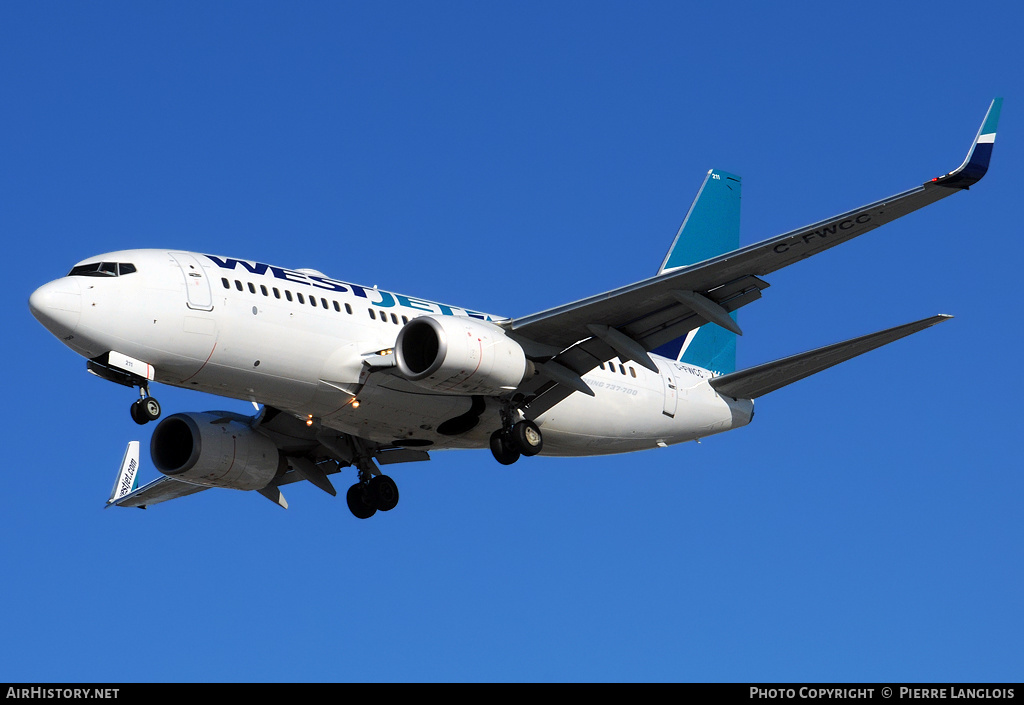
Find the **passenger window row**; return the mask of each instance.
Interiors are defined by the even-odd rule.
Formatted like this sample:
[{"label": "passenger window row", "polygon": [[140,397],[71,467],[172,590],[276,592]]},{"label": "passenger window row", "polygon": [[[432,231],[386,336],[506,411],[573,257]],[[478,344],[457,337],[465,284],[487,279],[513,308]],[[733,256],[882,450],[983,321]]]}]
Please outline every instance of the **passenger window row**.
[{"label": "passenger window row", "polygon": [[[290,302],[296,301],[300,304],[308,303],[313,307],[320,307],[328,310],[333,307],[336,312],[342,312],[342,306],[347,314],[353,314],[353,309],[349,303],[340,304],[337,300],[328,301],[325,297],[307,296],[300,292],[295,292],[285,289],[283,293],[283,298]],[[270,297],[272,292],[273,298],[282,299],[282,290],[275,287],[269,288],[265,285],[261,284],[258,291],[265,297]],[[239,280],[234,280],[234,288],[241,293],[247,290],[252,294],[257,294],[257,286],[251,282],[244,284]],[[400,320],[393,312],[390,316],[390,322],[396,325],[409,323],[408,317],[403,315]],[[232,286],[232,282],[226,278],[221,278],[223,288],[230,290]],[[368,308],[368,314],[371,319],[378,320],[378,316],[374,309]],[[379,318],[383,322],[388,324],[388,314],[381,310]]]},{"label": "passenger window row", "polygon": [[[269,288],[261,284],[258,291],[265,297],[270,297],[272,292],[273,297],[279,300],[283,298],[290,302],[296,301],[301,304],[305,304],[307,300],[306,296],[300,292],[293,293],[288,289],[282,291],[276,287]],[[333,308],[336,312],[342,312],[342,306],[348,315],[354,313],[349,303],[341,304],[336,300],[329,301],[323,297],[308,296],[308,301],[312,307],[321,307],[325,309]],[[241,292],[248,291],[253,294],[257,293],[257,286],[250,281],[245,285],[239,280],[234,280],[234,288]],[[221,278],[222,284],[225,289],[231,289],[232,283],[226,278]]]},{"label": "passenger window row", "polygon": [[[388,313],[384,311],[379,311],[379,319],[386,324],[388,321]],[[373,308],[367,308],[368,314],[371,319],[376,320],[378,315]],[[395,314],[391,312],[390,317],[392,324],[399,324],[399,317]],[[404,315],[401,318],[401,324],[409,323],[409,318]]]}]

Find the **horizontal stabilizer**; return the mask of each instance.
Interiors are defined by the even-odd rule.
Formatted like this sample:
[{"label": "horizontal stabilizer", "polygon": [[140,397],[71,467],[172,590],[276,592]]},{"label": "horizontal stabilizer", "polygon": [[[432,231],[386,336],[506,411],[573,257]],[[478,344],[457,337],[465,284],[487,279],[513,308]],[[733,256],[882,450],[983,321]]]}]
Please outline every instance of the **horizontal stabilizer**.
[{"label": "horizontal stabilizer", "polygon": [[932,317],[764,364],[712,379],[709,384],[721,394],[736,398],[754,399],[761,396],[867,352],[952,318],[946,314]]}]

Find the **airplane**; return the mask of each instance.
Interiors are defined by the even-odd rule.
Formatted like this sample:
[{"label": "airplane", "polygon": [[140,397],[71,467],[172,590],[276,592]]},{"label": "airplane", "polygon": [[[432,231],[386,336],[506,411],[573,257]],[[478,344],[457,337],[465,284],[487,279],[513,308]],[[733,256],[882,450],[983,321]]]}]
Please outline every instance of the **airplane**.
[{"label": "airplane", "polygon": [[294,269],[226,256],[162,249],[123,250],[87,258],[30,294],[30,312],[61,342],[86,359],[89,373],[140,391],[129,412],[140,425],[160,418],[161,405],[149,392],[154,382],[252,402],[258,413],[251,417],[228,411],[182,412],[165,417],[153,430],[149,452],[160,477],[138,488],[139,442],[130,442],[106,506],[146,507],[213,488],[255,491],[287,509],[281,487],[304,480],[336,497],[330,476],[352,466],[357,478],[345,495],[351,513],[362,520],[396,507],[398,486],[379,466],[430,460],[429,450],[488,447],[498,463],[509,466],[524,456],[590,456],[652,449],[700,439],[751,423],[757,397],[951,318],[938,315],[742,370],[735,370],[736,310],[762,297],[766,276],[976,184],[988,170],[1002,99],[993,99],[964,162],[955,170],[903,192],[755,244],[739,247],[740,177],[710,169],[656,274],[635,283],[523,317],[509,318],[335,279],[315,269]]}]

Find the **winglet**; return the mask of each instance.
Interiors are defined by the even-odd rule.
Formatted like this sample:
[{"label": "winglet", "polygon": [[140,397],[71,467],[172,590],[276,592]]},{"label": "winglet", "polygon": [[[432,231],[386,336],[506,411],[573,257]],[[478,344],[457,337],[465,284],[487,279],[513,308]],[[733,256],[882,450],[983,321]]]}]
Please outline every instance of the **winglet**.
[{"label": "winglet", "polygon": [[995,140],[997,127],[1003,99],[1000,97],[993,100],[990,106],[976,138],[964,162],[957,170],[931,180],[932,182],[945,187],[967,189],[972,185],[978,182],[987,173]]},{"label": "winglet", "polygon": [[123,497],[135,490],[138,484],[137,475],[139,464],[139,441],[130,441],[127,447],[116,479],[106,506],[110,506]]}]

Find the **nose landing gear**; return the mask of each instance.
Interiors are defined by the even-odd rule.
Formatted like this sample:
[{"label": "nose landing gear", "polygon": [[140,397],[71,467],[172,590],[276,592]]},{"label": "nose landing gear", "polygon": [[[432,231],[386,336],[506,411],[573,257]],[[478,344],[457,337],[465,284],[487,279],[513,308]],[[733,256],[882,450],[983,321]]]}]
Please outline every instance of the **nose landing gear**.
[{"label": "nose landing gear", "polygon": [[140,398],[135,401],[131,404],[130,411],[131,417],[137,424],[142,425],[159,418],[161,413],[161,407],[158,401],[149,395],[148,390],[148,386],[140,386]]},{"label": "nose landing gear", "polygon": [[[143,425],[160,417],[161,409],[159,402],[149,395],[148,383],[155,378],[155,371],[152,365],[116,352],[112,351],[87,361],[87,370],[98,377],[131,388],[138,387],[140,396],[130,407],[131,418],[138,424]],[[145,375],[138,374],[137,370],[145,370]]]}]

